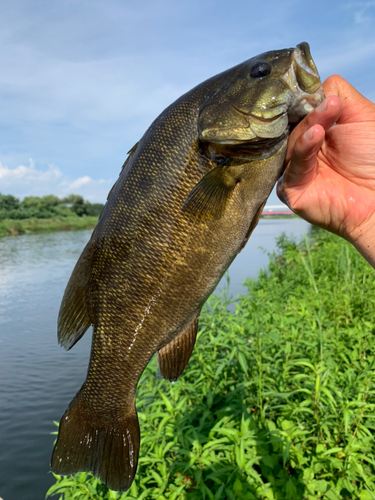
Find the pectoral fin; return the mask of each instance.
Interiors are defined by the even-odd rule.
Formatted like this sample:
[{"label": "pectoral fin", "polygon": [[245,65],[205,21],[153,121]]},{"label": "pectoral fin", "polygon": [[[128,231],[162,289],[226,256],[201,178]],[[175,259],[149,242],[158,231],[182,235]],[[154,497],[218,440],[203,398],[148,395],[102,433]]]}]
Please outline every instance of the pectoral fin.
[{"label": "pectoral fin", "polygon": [[189,360],[195,344],[198,325],[198,315],[169,343],[158,351],[158,363],[161,374],[164,378],[173,381],[177,380],[182,374]]},{"label": "pectoral fin", "polygon": [[233,174],[233,169],[229,170],[224,166],[219,166],[214,168],[204,176],[196,186],[192,190],[184,202],[182,209],[183,212],[188,212],[196,218],[202,220],[211,220],[220,217],[224,212],[238,180]]}]

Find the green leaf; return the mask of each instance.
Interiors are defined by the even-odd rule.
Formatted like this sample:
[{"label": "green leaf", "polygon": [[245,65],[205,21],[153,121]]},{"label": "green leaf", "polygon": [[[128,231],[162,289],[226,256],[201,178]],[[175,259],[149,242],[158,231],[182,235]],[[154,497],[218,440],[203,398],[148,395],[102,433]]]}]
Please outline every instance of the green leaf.
[{"label": "green leaf", "polygon": [[[340,447],[336,447],[332,448],[323,452],[321,455],[322,456],[328,455],[336,453],[343,453],[343,449]],[[318,451],[317,452],[318,454]]]},{"label": "green leaf", "polygon": [[246,374],[248,371],[248,367],[247,360],[243,352],[239,351],[238,354],[238,360],[241,366],[241,367]]},{"label": "green leaf", "polygon": [[297,493],[297,488],[292,478],[289,478],[286,484],[285,490],[286,494],[286,499],[295,500]]}]

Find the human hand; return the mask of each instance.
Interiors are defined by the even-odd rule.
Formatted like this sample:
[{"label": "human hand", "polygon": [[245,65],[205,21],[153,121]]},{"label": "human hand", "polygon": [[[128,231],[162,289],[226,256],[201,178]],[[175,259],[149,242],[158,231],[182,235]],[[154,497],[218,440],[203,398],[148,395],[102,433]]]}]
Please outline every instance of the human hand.
[{"label": "human hand", "polygon": [[293,131],[289,140],[286,160],[287,166],[283,176],[278,183],[278,195],[291,209],[310,222],[341,236],[351,242],[371,264],[375,267],[375,104],[364,97],[342,77],[336,75],[328,78],[323,85],[327,99],[301,122]]}]

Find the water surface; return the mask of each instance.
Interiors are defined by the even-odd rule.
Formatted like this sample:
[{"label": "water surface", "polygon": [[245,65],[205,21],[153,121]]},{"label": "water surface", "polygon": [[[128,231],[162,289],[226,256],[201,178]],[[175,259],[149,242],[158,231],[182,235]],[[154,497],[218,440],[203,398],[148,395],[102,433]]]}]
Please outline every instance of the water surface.
[{"label": "water surface", "polygon": [[[88,364],[91,336],[89,331],[69,353],[58,346],[56,336],[56,320],[61,300],[67,281],[81,251],[89,238],[91,231],[79,231],[0,238],[0,497],[5,500],[42,500],[49,486],[54,483],[54,477],[48,471],[54,437],[50,433],[55,430],[52,420],[59,420],[71,399],[84,381]],[[261,220],[245,248],[230,267],[231,291],[233,296],[246,291],[242,284],[247,277],[255,277],[261,267],[266,265],[268,260],[267,253],[275,249],[275,237],[282,232],[299,236],[308,231],[308,224],[300,219],[283,219],[279,220]]]}]

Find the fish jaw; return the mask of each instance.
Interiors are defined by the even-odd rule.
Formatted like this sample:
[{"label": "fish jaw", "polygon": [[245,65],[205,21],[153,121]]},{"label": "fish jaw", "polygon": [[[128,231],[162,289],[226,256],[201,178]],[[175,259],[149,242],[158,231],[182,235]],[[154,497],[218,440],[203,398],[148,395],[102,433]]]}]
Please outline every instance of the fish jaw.
[{"label": "fish jaw", "polygon": [[293,61],[287,72],[283,75],[283,79],[293,93],[288,111],[288,119],[289,123],[297,123],[321,103],[325,98],[319,75],[314,62],[311,56],[308,44],[304,42],[297,46],[293,53]]}]

